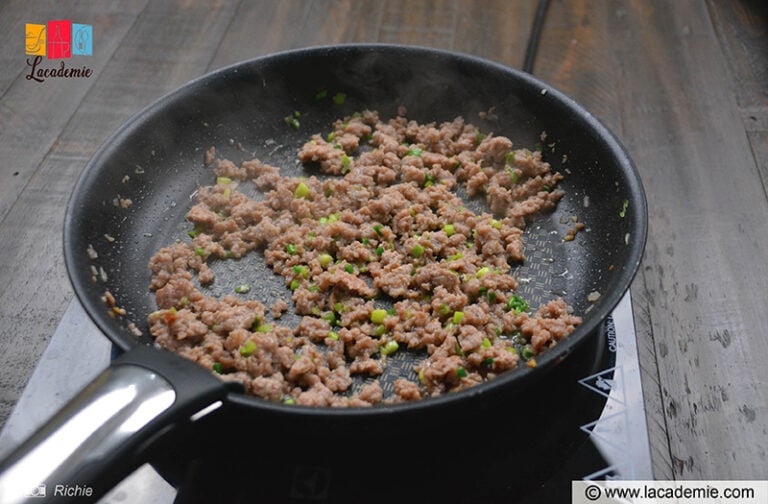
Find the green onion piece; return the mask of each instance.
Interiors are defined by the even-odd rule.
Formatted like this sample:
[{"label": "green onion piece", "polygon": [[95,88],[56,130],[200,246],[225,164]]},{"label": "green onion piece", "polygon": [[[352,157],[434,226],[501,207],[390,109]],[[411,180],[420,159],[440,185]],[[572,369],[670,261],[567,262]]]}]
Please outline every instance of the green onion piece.
[{"label": "green onion piece", "polygon": [[458,260],[463,258],[463,253],[459,253],[461,252],[457,253],[448,257],[448,260],[455,261],[453,260]]},{"label": "green onion piece", "polygon": [[321,90],[317,92],[315,96],[315,100],[319,101],[325,99],[327,96],[328,95],[327,90]]},{"label": "green onion piece", "polygon": [[351,159],[346,153],[342,155],[341,164],[342,168],[342,172],[348,172],[351,166]]},{"label": "green onion piece", "polygon": [[537,142],[534,147],[535,149],[535,151],[542,152],[543,152],[543,146],[541,142]]},{"label": "green onion piece", "polygon": [[295,399],[291,397],[287,397],[287,398],[283,400],[283,404],[290,405],[294,405],[295,403]]},{"label": "green onion piece", "polygon": [[249,292],[251,290],[251,286],[248,284],[242,284],[235,287],[235,292],[241,294]]},{"label": "green onion piece", "polygon": [[508,164],[514,164],[515,160],[515,153],[513,152],[507,152],[505,155],[505,162]]},{"label": "green onion piece", "polygon": [[328,338],[332,340],[337,341],[340,339],[340,335],[336,332],[332,331],[329,331],[328,336]]},{"label": "green onion piece", "polygon": [[374,225],[373,228],[376,234],[380,236],[382,233],[382,226],[378,224],[376,225]]},{"label": "green onion piece", "polygon": [[271,324],[261,324],[257,327],[256,332],[263,333],[267,333],[273,330],[273,325]]},{"label": "green onion piece", "polygon": [[475,135],[475,139],[478,144],[482,142],[482,141],[485,137],[486,136],[479,131],[476,131]]},{"label": "green onion piece", "polygon": [[455,311],[453,315],[453,323],[457,325],[460,324],[464,317],[464,313],[461,311]]},{"label": "green onion piece", "polygon": [[352,274],[354,273],[354,266],[351,264],[346,264],[344,268],[347,273]]},{"label": "green onion piece", "polygon": [[482,267],[481,269],[477,271],[476,276],[476,278],[480,279],[490,272],[492,270],[488,267]]},{"label": "green onion piece", "polygon": [[327,142],[331,142],[335,138],[335,134],[334,132],[330,132],[326,137]]},{"label": "green onion piece", "polygon": [[425,370],[424,368],[420,368],[418,372],[418,378],[421,383],[423,383],[425,379]]},{"label": "green onion piece", "polygon": [[516,294],[515,294],[507,301],[507,310],[514,310],[514,314],[518,314],[522,312],[526,312],[530,309],[529,305],[523,298]]},{"label": "green onion piece", "polygon": [[288,243],[290,244],[286,244],[285,249],[286,252],[293,255],[294,254],[298,253],[298,250],[296,245],[294,244]]},{"label": "green onion piece", "polygon": [[384,250],[385,249],[381,246],[378,246],[376,249],[376,253],[379,257],[380,256],[383,254]]},{"label": "green onion piece", "polygon": [[201,247],[196,247],[194,252],[195,252],[196,255],[201,256],[205,255],[205,250]]},{"label": "green onion piece", "polygon": [[386,310],[382,309],[376,309],[371,312],[370,318],[371,322],[375,324],[382,324],[386,318],[387,314]]},{"label": "green onion piece", "polygon": [[321,266],[321,267],[326,268],[333,262],[333,258],[330,254],[324,253],[320,255],[318,259]]},{"label": "green onion piece", "polygon": [[223,372],[222,364],[218,362],[215,362],[212,366],[213,371],[217,373],[218,374],[222,374]]},{"label": "green onion piece", "polygon": [[376,337],[380,337],[384,335],[387,331],[385,326],[383,325],[377,325],[374,330],[374,334]]},{"label": "green onion piece", "polygon": [[362,244],[366,245],[368,244],[370,240],[368,238],[364,237],[360,240]]},{"label": "green onion piece", "polygon": [[461,367],[456,370],[456,371],[457,376],[460,378],[464,378],[467,376],[467,372],[466,371],[463,367]]},{"label": "green onion piece", "polygon": [[289,286],[291,290],[296,290],[300,285],[300,281],[297,279],[293,279],[295,280],[292,280]]},{"label": "green onion piece", "polygon": [[321,318],[326,321],[330,323],[328,324],[334,325],[336,322],[336,317],[335,313],[331,312],[327,312],[329,313],[324,314]]},{"label": "green onion piece", "polygon": [[255,352],[256,348],[256,343],[252,340],[248,340],[244,345],[240,347],[239,351],[240,355],[246,357],[251,355]]},{"label": "green onion piece", "polygon": [[449,237],[455,234],[455,226],[452,224],[445,224],[442,229],[447,236]]},{"label": "green onion piece", "polygon": [[451,313],[451,309],[447,304],[443,303],[444,304],[441,304],[438,312],[440,316],[445,316]]},{"label": "green onion piece", "polygon": [[300,182],[297,186],[294,193],[294,197],[298,199],[299,198],[304,198],[308,196],[310,192],[310,188],[303,182]]},{"label": "green onion piece", "polygon": [[491,224],[495,229],[501,229],[502,225],[502,222],[496,219],[492,219]]},{"label": "green onion piece", "polygon": [[294,115],[293,117],[289,116],[285,117],[284,121],[287,125],[296,130],[300,129],[300,123],[297,117]]},{"label": "green onion piece", "polygon": [[535,356],[536,354],[532,347],[530,345],[526,345],[521,348],[520,353],[521,357],[526,360],[528,360]]},{"label": "green onion piece", "polygon": [[413,147],[408,150],[406,154],[408,156],[415,156],[419,157],[421,156],[423,151],[422,149],[417,147]]},{"label": "green onion piece", "polygon": [[487,338],[483,338],[482,345],[483,348],[490,348],[492,344],[491,343],[490,339],[486,337]]},{"label": "green onion piece", "polygon": [[300,266],[298,265],[293,267],[293,269],[294,273],[304,278],[307,278],[309,273],[308,272],[308,268],[305,266]]},{"label": "green onion piece", "polygon": [[398,350],[399,346],[397,342],[393,340],[392,340],[390,341],[389,341],[384,345],[380,348],[380,353],[383,357],[384,356],[388,355]]},{"label": "green onion piece", "polygon": [[488,367],[490,367],[493,365],[494,361],[495,360],[491,357],[488,357],[482,361],[482,364]]},{"label": "green onion piece", "polygon": [[335,104],[340,105],[344,103],[346,99],[346,94],[341,92],[339,92],[334,95],[332,99],[334,103]]},{"label": "green onion piece", "polygon": [[425,250],[425,249],[422,245],[418,244],[416,244],[411,250],[411,255],[416,258],[418,258],[422,256]]},{"label": "green onion piece", "polygon": [[629,201],[626,199],[623,201],[622,208],[619,213],[619,216],[623,219],[626,215],[627,210],[629,205]]},{"label": "green onion piece", "polygon": [[217,177],[216,182],[218,184],[230,184],[232,183],[232,179],[228,177],[220,176],[221,177]]}]

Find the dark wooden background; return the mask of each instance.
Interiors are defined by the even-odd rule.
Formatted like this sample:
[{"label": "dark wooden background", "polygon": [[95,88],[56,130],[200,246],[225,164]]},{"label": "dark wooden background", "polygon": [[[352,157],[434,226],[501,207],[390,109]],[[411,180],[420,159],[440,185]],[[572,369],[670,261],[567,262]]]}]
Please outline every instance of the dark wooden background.
[{"label": "dark wooden background", "polygon": [[[650,237],[641,270],[632,288],[655,477],[662,479],[767,479],[768,475],[768,203],[768,7],[764,0],[551,0],[533,73],[581,102],[620,136],[642,174],[650,207]],[[368,41],[416,44],[466,52],[520,69],[538,0],[435,0],[427,1],[361,0],[226,1],[222,0],[116,1],[3,0],[0,9],[0,427],[7,418],[73,294],[64,270],[60,239],[64,209],[77,176],[96,149],[124,121],[156,98],[197,76],[237,61],[281,50],[321,44]],[[93,57],[76,59],[94,70],[89,79],[50,79],[42,84],[25,79],[24,23],[43,23],[52,19],[69,19],[94,26]]]}]

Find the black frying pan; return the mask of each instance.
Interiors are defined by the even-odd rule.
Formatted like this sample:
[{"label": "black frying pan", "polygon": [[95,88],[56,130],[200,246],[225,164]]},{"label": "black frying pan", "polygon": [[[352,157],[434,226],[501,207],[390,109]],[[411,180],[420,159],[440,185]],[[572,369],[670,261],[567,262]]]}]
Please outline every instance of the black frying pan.
[{"label": "black frying pan", "polygon": [[[536,381],[589,339],[626,292],[640,262],[646,236],[646,203],[638,173],[618,141],[599,121],[566,96],[529,75],[474,57],[422,48],[378,45],[352,45],[299,50],[268,56],[223,69],[191,82],[153,104],[124,125],[89,162],[75,189],[65,219],[65,260],[76,294],[89,315],[117,347],[127,352],[47,427],[2,464],[1,484],[13,480],[18,488],[51,479],[87,482],[100,494],[125,475],[166,432],[205,424],[206,419],[235,410],[237,418],[276,426],[294,439],[302,438],[302,431],[321,429],[334,435],[383,425],[390,430],[428,424],[427,418],[480,409],[491,412],[523,389],[536,394]],[[510,137],[517,147],[534,147],[546,130],[545,159],[566,176],[561,186],[567,193],[555,211],[539,217],[526,231],[527,262],[516,275],[532,279],[519,288],[533,307],[560,294],[584,320],[570,337],[537,358],[537,368],[524,367],[469,390],[412,403],[351,410],[312,409],[272,403],[246,396],[211,376],[209,372],[169,353],[152,348],[145,319],[156,308],[148,284],[147,263],[151,255],[174,239],[188,239],[186,214],[197,186],[213,183],[212,171],[202,163],[204,150],[215,145],[219,155],[237,162],[254,157],[283,168],[283,175],[296,175],[305,169],[295,163],[297,150],[313,133],[326,132],[333,120],[365,108],[378,110],[382,118],[393,117],[401,104],[407,107],[408,117],[423,122],[451,120],[460,114],[483,130]],[[92,427],[72,449],[47,447],[46,456],[61,459],[45,468],[30,461],[37,446],[53,443],[77,414],[97,400],[108,404],[104,390],[118,398],[100,428]],[[247,271],[256,288],[248,295],[267,301],[286,294],[282,281],[262,266],[257,253],[227,274],[229,266],[219,269],[215,288],[228,293]],[[588,227],[571,242],[561,240],[573,214]],[[110,291],[127,315],[119,316],[104,303],[104,291]],[[316,98],[319,91],[346,94],[343,105]],[[287,126],[284,118],[297,110],[302,114],[299,131]],[[396,353],[402,364],[390,367],[409,372],[407,353]],[[118,196],[134,202],[126,209],[112,203]],[[131,321],[146,335],[138,338],[129,328]],[[595,292],[601,293],[597,302],[587,299]],[[483,120],[477,114],[491,110]]]}]

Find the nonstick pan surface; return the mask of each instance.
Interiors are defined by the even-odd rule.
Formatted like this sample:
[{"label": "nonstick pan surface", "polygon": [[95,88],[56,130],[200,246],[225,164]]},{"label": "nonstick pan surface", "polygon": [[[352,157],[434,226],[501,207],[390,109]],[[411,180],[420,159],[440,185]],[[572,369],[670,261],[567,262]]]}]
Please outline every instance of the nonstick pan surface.
[{"label": "nonstick pan surface", "polygon": [[[90,316],[114,343],[123,349],[150,342],[145,317],[157,308],[148,286],[147,261],[157,250],[176,239],[189,241],[190,224],[184,219],[199,186],[213,183],[212,169],[203,164],[204,151],[214,145],[218,155],[239,162],[256,157],[281,169],[282,176],[315,174],[296,162],[297,149],[314,133],[327,133],[333,120],[364,109],[378,110],[382,118],[394,117],[399,106],[406,106],[408,117],[422,122],[449,121],[459,115],[486,131],[509,137],[517,147],[543,146],[545,159],[566,176],[560,186],[567,193],[556,210],[535,220],[526,230],[526,262],[515,273],[523,281],[519,291],[533,306],[562,295],[585,322],[565,341],[537,360],[542,369],[567,354],[607,316],[627,289],[639,263],[646,235],[646,207],[641,182],[630,160],[615,138],[592,116],[558,91],[526,74],[473,57],[414,47],[367,45],[306,49],[270,56],[226,68],[195,81],[155,103],[124,126],[91,161],[75,189],[65,223],[65,257],[75,290]],[[256,253],[242,261],[223,261],[214,265],[218,277],[210,293],[231,293],[235,285],[246,283],[256,286],[247,296],[269,303],[278,296],[290,300],[290,292]],[[111,292],[127,316],[115,318],[103,301],[104,291]],[[587,226],[573,241],[563,241],[565,230],[573,225],[572,216]],[[287,127],[285,117],[300,111],[300,129]],[[521,369],[498,380],[511,381],[538,370]],[[114,204],[116,198],[130,198],[133,204],[126,209]],[[127,327],[131,321],[146,335],[138,339]],[[332,101],[337,92],[346,95],[342,105]],[[597,302],[589,301],[591,293],[600,293]],[[490,111],[483,120],[477,115]]]},{"label": "nonstick pan surface", "polygon": [[[143,350],[152,344],[145,319],[156,308],[149,284],[148,260],[157,250],[175,240],[189,240],[190,224],[184,219],[199,186],[214,183],[213,171],[203,163],[205,150],[214,145],[218,155],[238,163],[255,157],[282,169],[282,175],[308,175],[307,170],[296,162],[297,149],[315,133],[326,133],[334,120],[364,109],[378,110],[383,120],[395,116],[400,105],[407,108],[407,117],[421,122],[449,121],[460,115],[484,131],[509,137],[517,147],[533,148],[541,141],[545,159],[566,176],[559,186],[567,192],[555,211],[540,216],[526,229],[526,261],[515,273],[523,281],[519,291],[534,306],[561,295],[584,321],[568,338],[538,357],[535,369],[525,366],[467,390],[410,403],[341,410],[277,404],[227,390],[224,410],[236,409],[238,421],[247,423],[256,418],[275,427],[284,438],[313,440],[317,431],[354,438],[362,424],[368,429],[399,429],[438,418],[446,412],[493,411],[507,398],[553,368],[593,335],[625,293],[639,265],[646,239],[646,201],[637,171],[618,141],[597,119],[559,91],[524,73],[475,57],[416,47],[379,45],[349,45],[304,49],[264,57],[225,68],[195,80],[154,103],[123,126],[90,161],[75,188],[65,218],[64,257],[77,297],[100,329],[121,351],[136,348],[112,375],[139,367],[154,370],[153,361],[169,360],[171,370],[157,373],[172,383],[178,395],[195,395],[194,376],[209,373],[167,352]],[[235,285],[246,283],[256,286],[248,295],[269,304],[277,297],[291,298],[282,280],[265,267],[258,252],[243,260],[216,263],[216,281],[210,292],[231,293]],[[165,419],[139,442],[131,438],[118,446],[133,457],[183,418],[197,419],[196,407],[221,405],[215,384],[208,382],[199,392],[204,398],[187,406],[181,415],[171,409],[162,413]],[[389,362],[385,382],[410,373],[416,359],[406,352],[396,352]],[[573,225],[572,216],[587,227],[572,241],[563,241],[564,232]],[[300,112],[300,129],[288,127],[285,117]],[[88,476],[103,477],[102,463],[87,458],[95,468]],[[114,296],[119,313],[105,305],[106,291]],[[116,471],[104,480],[115,482],[126,472]],[[340,92],[345,98],[341,104],[331,99]],[[17,467],[17,456],[4,467]],[[112,454],[110,461],[129,458]],[[137,338],[132,325],[144,334]],[[126,208],[120,200],[132,200]]]}]

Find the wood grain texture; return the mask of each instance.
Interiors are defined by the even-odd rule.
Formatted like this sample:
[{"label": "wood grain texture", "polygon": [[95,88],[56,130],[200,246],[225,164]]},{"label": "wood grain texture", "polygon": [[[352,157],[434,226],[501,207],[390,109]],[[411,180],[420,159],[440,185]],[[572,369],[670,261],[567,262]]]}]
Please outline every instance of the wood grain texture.
[{"label": "wood grain texture", "polygon": [[768,243],[767,202],[744,128],[733,91],[736,83],[731,77],[704,3],[688,1],[662,5],[655,2],[623,2],[615,10],[608,30],[613,40],[613,59],[620,73],[621,130],[646,184],[650,214],[649,240],[641,274],[635,287],[643,291],[648,324],[654,344],[674,476],[681,479],[738,478],[766,478],[766,445],[754,441],[765,438],[768,424],[768,369],[761,363],[768,350],[768,343],[763,336],[768,328],[762,306],[768,295],[768,266],[763,258]]},{"label": "wood grain texture", "polygon": [[[94,51],[103,55],[91,62],[96,73],[85,89],[71,83],[47,82],[30,89],[27,82],[16,82],[11,90],[21,101],[19,110],[39,113],[26,126],[28,134],[50,144],[48,148],[38,147],[30,152],[4,152],[5,159],[21,159],[35,168],[17,199],[7,212],[0,227],[0,274],[4,287],[0,292],[0,366],[0,417],[4,422],[34,367],[29,364],[37,361],[72,295],[63,264],[61,237],[64,210],[75,181],[92,154],[124,121],[154,99],[204,72],[222,33],[234,14],[229,2],[197,2],[193,5],[183,1],[131,5],[135,10],[116,13],[108,18],[93,18],[94,29],[112,33],[112,38],[97,38],[100,42]],[[15,116],[4,120],[0,148],[22,149],[27,143],[8,132],[18,124]],[[44,122],[46,108],[61,102],[67,103],[58,122]]]}]

